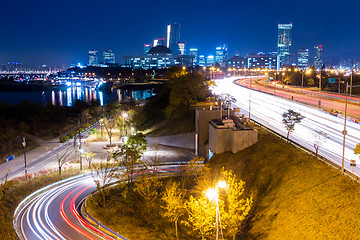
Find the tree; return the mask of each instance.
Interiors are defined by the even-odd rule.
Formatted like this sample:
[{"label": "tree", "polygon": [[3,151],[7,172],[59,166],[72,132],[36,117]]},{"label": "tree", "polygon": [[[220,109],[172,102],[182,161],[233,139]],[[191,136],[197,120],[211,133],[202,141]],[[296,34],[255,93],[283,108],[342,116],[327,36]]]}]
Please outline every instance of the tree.
[{"label": "tree", "polygon": [[178,71],[171,75],[167,85],[170,91],[169,96],[169,104],[166,108],[166,114],[169,119],[179,119],[190,109],[190,105],[200,100],[204,99],[208,91],[208,86],[205,78],[203,74],[199,72],[188,73],[184,71]]},{"label": "tree", "polygon": [[176,239],[178,239],[178,221],[182,214],[183,214],[184,206],[183,199],[183,195],[179,189],[179,183],[173,182],[166,187],[164,195],[162,197],[164,204],[162,207],[164,211],[160,213],[163,217],[174,223],[175,227],[175,231]]},{"label": "tree", "polygon": [[67,147],[63,154],[59,155],[59,153],[56,154],[58,163],[59,174],[60,176],[62,172],[62,168],[63,166],[68,160],[69,155],[74,151],[69,152],[70,147]]},{"label": "tree", "polygon": [[84,157],[88,163],[88,166],[90,170],[91,168],[91,163],[93,159],[96,155],[97,154],[90,151],[87,149],[83,154],[82,152],[82,157]]},{"label": "tree", "polygon": [[151,225],[154,216],[159,212],[158,210],[160,199],[160,188],[162,185],[162,183],[157,175],[152,173],[144,172],[142,174],[138,174],[137,180],[134,184],[134,192],[137,193],[138,197],[137,207],[141,209],[140,213],[147,223]]},{"label": "tree", "polygon": [[310,77],[307,81],[307,85],[310,86],[314,86],[315,85],[315,81],[311,78]]},{"label": "tree", "polygon": [[285,127],[288,131],[287,133],[287,137],[288,141],[289,139],[290,132],[293,132],[295,127],[296,122],[297,123],[300,123],[302,119],[306,118],[300,114],[296,112],[291,109],[290,109],[286,112],[285,112],[282,114],[283,120],[282,120],[285,125]]},{"label": "tree", "polygon": [[204,172],[204,169],[207,168],[203,163],[204,163],[204,158],[200,157],[197,157],[192,159],[188,162],[180,165],[181,181],[181,188],[183,192],[184,193],[185,193],[185,189],[190,188],[190,185],[195,182],[196,178],[201,175],[202,172]]},{"label": "tree", "polygon": [[354,154],[359,155],[360,153],[360,143],[358,143],[354,149]]},{"label": "tree", "polygon": [[320,130],[314,130],[314,134],[313,132],[312,136],[314,140],[314,146],[315,150],[316,158],[318,157],[318,151],[320,147],[321,147],[323,142],[325,142],[327,138],[329,138],[327,133],[324,132]]},{"label": "tree", "polygon": [[106,131],[109,138],[109,147],[113,146],[112,143],[113,128],[115,127],[115,121],[112,119],[104,118],[103,121],[103,125]]},{"label": "tree", "polygon": [[109,186],[113,180],[114,180],[117,175],[116,173],[118,169],[113,166],[113,165],[109,163],[105,163],[101,162],[95,169],[91,174],[96,185],[97,190],[98,190],[102,197],[102,203],[104,207],[106,204],[106,198],[109,194],[109,190],[110,190]]},{"label": "tree", "polygon": [[8,178],[8,173],[7,173],[4,178],[5,178],[1,184],[0,185],[0,203],[2,203],[6,196],[6,194],[8,190],[14,183],[13,181],[9,181]]},{"label": "tree", "polygon": [[192,196],[190,196],[189,200],[185,204],[185,208],[188,214],[188,219],[184,221],[185,225],[191,227],[196,232],[200,233],[203,240],[204,240],[206,235],[213,230],[214,226],[216,209],[216,205],[210,203],[208,199],[203,195],[202,195],[197,199]]},{"label": "tree", "polygon": [[242,181],[237,179],[233,172],[222,169],[221,174],[223,178],[226,183],[226,197],[224,203],[225,203],[224,210],[222,214],[222,222],[231,233],[233,240],[235,240],[235,237],[238,232],[243,221],[249,213],[252,203],[252,198],[244,198],[244,189],[245,183]]},{"label": "tree", "polygon": [[147,147],[147,143],[144,135],[142,134],[137,134],[130,137],[129,138],[126,144],[124,144],[121,148],[117,150],[113,153],[113,157],[118,163],[120,167],[124,167],[124,170],[125,178],[130,188],[132,188],[133,182],[133,176],[136,171],[137,167],[137,165],[141,162],[139,161]]}]

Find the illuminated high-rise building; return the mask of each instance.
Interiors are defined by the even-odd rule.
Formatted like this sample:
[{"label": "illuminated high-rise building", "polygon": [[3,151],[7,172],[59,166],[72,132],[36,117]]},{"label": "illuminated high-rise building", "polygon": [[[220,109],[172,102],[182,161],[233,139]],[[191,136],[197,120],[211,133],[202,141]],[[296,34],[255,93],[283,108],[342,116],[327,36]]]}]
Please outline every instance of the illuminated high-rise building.
[{"label": "illuminated high-rise building", "polygon": [[278,69],[283,66],[290,66],[291,64],[291,52],[292,36],[291,32],[292,28],[292,23],[290,24],[278,24],[278,52]]},{"label": "illuminated high-rise building", "polygon": [[95,50],[89,50],[88,53],[88,66],[95,66],[99,65],[98,57],[97,55],[97,51]]},{"label": "illuminated high-rise building", "polygon": [[322,68],[323,63],[322,62],[322,45],[315,45],[314,48],[315,49],[314,62],[315,69],[319,69],[318,70]]},{"label": "illuminated high-rise building", "polygon": [[114,64],[115,62],[115,53],[113,53],[113,51],[108,49],[107,50],[103,50],[103,54],[104,64]]},{"label": "illuminated high-rise building", "polygon": [[178,43],[178,47],[180,54],[181,55],[186,55],[186,42],[178,42],[177,45]]},{"label": "illuminated high-rise building", "polygon": [[144,54],[146,55],[152,47],[152,45],[150,44],[144,44]]},{"label": "illuminated high-rise building", "polygon": [[193,56],[193,64],[196,65],[198,64],[198,49],[196,48],[190,48],[190,50],[189,55],[192,56]]},{"label": "illuminated high-rise building", "polygon": [[299,49],[298,52],[298,61],[297,66],[301,69],[306,69],[309,65],[309,50],[307,49]]},{"label": "illuminated high-rise building", "polygon": [[206,57],[206,65],[209,66],[213,66],[215,63],[215,57],[212,55],[210,55]]},{"label": "illuminated high-rise building", "polygon": [[204,67],[206,67],[206,60],[204,55],[199,55],[198,61],[199,65],[199,66]]},{"label": "illuminated high-rise building", "polygon": [[180,42],[180,24],[178,23],[172,23],[167,26],[167,44],[166,46],[176,55],[180,54],[179,48],[178,46],[178,42]]},{"label": "illuminated high-rise building", "polygon": [[225,60],[227,59],[228,51],[228,45],[226,44],[221,45],[223,46],[216,47],[215,58],[215,62],[217,63],[221,63]]}]

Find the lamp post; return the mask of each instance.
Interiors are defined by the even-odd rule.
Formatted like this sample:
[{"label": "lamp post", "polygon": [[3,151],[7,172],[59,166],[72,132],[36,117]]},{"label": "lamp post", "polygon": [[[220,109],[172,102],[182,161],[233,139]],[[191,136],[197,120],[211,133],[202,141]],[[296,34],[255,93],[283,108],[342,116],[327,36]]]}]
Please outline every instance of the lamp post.
[{"label": "lamp post", "polygon": [[[345,171],[344,169],[345,155],[345,144],[347,132],[346,128],[347,118],[347,109],[348,95],[348,91],[349,85],[347,81],[346,83],[346,87],[345,92],[346,96],[345,107],[344,126],[344,128],[342,132],[343,136],[343,147],[342,158],[342,162],[341,171],[343,175]],[[355,85],[357,86],[351,86],[354,87],[360,87],[360,85]]]},{"label": "lamp post", "polygon": [[318,95],[319,93],[319,97],[318,104],[320,109],[321,107],[321,69],[320,69],[319,84],[319,90]]},{"label": "lamp post", "polygon": [[26,152],[26,141],[24,136],[23,139],[22,145],[24,149],[24,163],[25,171],[25,175],[27,175],[27,167]]},{"label": "lamp post", "polygon": [[249,71],[249,80],[250,84],[249,99],[249,120],[250,122],[251,112],[251,93],[252,87],[251,83],[252,85],[251,80],[251,71]]},{"label": "lamp post", "polygon": [[221,226],[220,214],[219,207],[218,201],[219,203],[219,188],[225,188],[226,186],[226,182],[224,181],[219,181],[217,185],[216,184],[215,189],[209,189],[206,191],[206,195],[209,199],[210,201],[214,201],[216,204],[216,240],[220,239],[219,238],[219,222]]}]

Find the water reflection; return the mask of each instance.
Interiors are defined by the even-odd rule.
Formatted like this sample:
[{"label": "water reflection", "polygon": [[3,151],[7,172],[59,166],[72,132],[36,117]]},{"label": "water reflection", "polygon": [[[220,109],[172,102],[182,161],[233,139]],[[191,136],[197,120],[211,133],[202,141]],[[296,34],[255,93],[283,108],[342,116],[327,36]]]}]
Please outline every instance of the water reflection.
[{"label": "water reflection", "polygon": [[112,92],[108,91],[100,91],[93,88],[83,87],[72,87],[64,89],[55,89],[44,91],[7,92],[5,91],[0,92],[0,102],[4,102],[10,104],[17,104],[23,101],[28,100],[33,102],[37,102],[43,104],[47,104],[49,103],[54,105],[58,104],[62,106],[73,106],[76,100],[79,100],[89,102],[98,100],[102,106],[106,104],[110,101],[114,99],[121,101],[135,101],[139,102],[155,95],[153,89],[137,90],[129,90],[117,89]]},{"label": "water reflection", "polygon": [[153,90],[154,89],[138,90],[131,90],[117,89],[117,94],[119,102],[120,101],[134,101],[139,102],[156,95]]}]

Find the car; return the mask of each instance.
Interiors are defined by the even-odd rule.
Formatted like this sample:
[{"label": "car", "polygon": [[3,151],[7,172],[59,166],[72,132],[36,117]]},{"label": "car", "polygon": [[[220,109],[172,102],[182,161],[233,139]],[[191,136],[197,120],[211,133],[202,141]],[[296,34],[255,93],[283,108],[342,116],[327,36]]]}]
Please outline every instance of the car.
[{"label": "car", "polygon": [[8,162],[14,159],[15,159],[15,155],[8,155],[10,156],[6,157],[5,161]]}]

